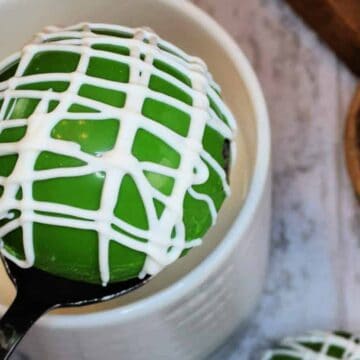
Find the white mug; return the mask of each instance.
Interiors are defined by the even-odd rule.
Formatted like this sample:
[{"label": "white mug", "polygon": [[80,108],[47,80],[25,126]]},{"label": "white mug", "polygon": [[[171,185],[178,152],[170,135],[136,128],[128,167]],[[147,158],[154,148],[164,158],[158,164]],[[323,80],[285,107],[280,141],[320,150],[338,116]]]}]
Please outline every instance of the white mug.
[{"label": "white mug", "polygon": [[[204,240],[204,244],[170,267],[144,287],[120,299],[104,304],[48,314],[38,321],[22,342],[20,349],[32,359],[71,360],[106,360],[110,359],[135,360],[180,360],[203,359],[224,342],[234,330],[244,323],[256,305],[261,293],[267,266],[269,236],[271,183],[270,178],[270,131],[266,107],[261,90],[255,75],[243,53],[225,31],[211,18],[189,2],[177,0],[0,0],[0,59],[19,49],[35,33],[50,24],[68,25],[83,21],[116,23],[131,26],[148,26],[189,53],[203,58],[223,90],[224,97],[238,122],[237,159],[231,174],[232,195],[226,202],[215,227]],[[0,275],[0,312],[4,312],[14,293],[6,276],[2,271]]]}]

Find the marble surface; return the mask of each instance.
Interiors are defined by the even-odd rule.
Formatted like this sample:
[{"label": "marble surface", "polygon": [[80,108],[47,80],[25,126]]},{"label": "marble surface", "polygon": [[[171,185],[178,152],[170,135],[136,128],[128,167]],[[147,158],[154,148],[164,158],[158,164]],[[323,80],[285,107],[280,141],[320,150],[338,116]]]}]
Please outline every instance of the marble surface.
[{"label": "marble surface", "polygon": [[212,16],[230,32],[253,64],[264,90],[269,109],[273,134],[273,224],[270,268],[263,298],[247,328],[235,334],[229,342],[213,356],[210,360],[258,360],[262,350],[275,340],[285,335],[297,334],[310,329],[337,329],[360,330],[360,206],[355,203],[344,162],[343,149],[344,120],[350,100],[355,89],[356,79],[333,55],[290,9],[283,0],[193,0],[196,4]]}]

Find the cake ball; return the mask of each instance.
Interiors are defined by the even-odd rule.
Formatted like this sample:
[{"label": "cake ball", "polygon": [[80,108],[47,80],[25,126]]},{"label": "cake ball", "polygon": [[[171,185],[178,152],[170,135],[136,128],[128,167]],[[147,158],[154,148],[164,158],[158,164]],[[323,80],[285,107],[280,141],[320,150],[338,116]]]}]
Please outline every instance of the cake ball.
[{"label": "cake ball", "polygon": [[342,359],[340,360],[360,359],[360,337],[344,332],[317,332],[313,332],[306,335],[293,338],[287,338],[283,340],[279,346],[267,352],[261,360],[329,360]]},{"label": "cake ball", "polygon": [[68,27],[48,27],[18,52],[0,63],[0,235],[3,255],[21,267],[36,267],[52,274],[74,280],[103,284],[156,274],[200,243],[207,230],[215,223],[218,212],[229,193],[228,171],[234,149],[233,143],[235,124],[232,114],[222,100],[220,89],[214,81],[203,61],[186,53],[147,28],[130,28],[116,25],[84,23]]}]

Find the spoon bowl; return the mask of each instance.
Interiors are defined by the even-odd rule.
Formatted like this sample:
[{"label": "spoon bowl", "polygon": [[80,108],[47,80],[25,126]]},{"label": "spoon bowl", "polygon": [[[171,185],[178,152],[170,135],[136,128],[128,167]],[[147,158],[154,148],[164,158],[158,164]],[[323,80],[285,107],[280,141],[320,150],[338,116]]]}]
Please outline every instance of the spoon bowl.
[{"label": "spoon bowl", "polygon": [[12,262],[2,258],[6,270],[17,291],[15,299],[10,307],[0,321],[0,360],[8,359],[14,350],[26,333],[36,321],[44,314],[50,310],[63,307],[83,306],[96,303],[107,301],[126,294],[144,285],[152,278],[149,275],[142,279],[136,278],[120,282],[110,283],[106,286],[75,281],[53,275],[33,267],[28,269],[21,268]]}]

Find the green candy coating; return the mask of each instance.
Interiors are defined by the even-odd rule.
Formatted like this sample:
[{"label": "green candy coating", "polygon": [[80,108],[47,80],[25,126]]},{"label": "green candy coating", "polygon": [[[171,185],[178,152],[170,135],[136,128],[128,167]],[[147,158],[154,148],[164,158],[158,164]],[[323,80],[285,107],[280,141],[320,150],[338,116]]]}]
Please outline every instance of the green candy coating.
[{"label": "green candy coating", "polygon": [[[35,254],[35,266],[50,273],[72,279],[100,284],[98,235],[97,231],[33,222],[33,239]],[[51,138],[78,144],[83,152],[93,156],[100,157],[113,148],[122,127],[122,118],[107,118],[99,121],[86,118],[98,110],[78,104],[74,101],[67,113],[79,113],[82,117],[78,120],[61,119],[51,131]],[[33,200],[65,205],[88,210],[98,211],[106,173],[98,172],[86,175],[37,180],[32,183]],[[127,174],[114,192],[117,199],[113,214],[118,218],[137,228],[146,230],[150,227],[142,197],[131,175]],[[138,128],[131,152],[139,162],[151,162],[175,169],[179,167],[181,156],[175,149],[161,139],[143,129]],[[150,120],[185,138],[188,134],[191,118],[189,113],[149,96],[144,99],[141,113]],[[58,73],[65,74],[73,73],[79,65],[80,55],[69,51],[49,50],[36,53],[31,60],[21,76]],[[113,241],[109,242],[110,281],[120,281],[138,276],[144,266],[145,254]],[[207,202],[193,198],[187,191],[183,204],[183,217],[186,241],[203,237],[212,224],[212,217]],[[86,75],[125,84],[129,83],[131,69],[128,64],[98,56],[90,57]],[[5,100],[0,97],[0,121],[11,121],[15,119],[29,119],[39,106],[40,99],[23,96]],[[127,93],[121,91],[85,83],[81,85],[78,91],[79,96],[121,109],[126,106]],[[35,160],[34,171],[78,167],[86,164],[80,159],[44,149]],[[202,142],[204,148],[223,169],[227,167],[228,159],[223,153],[229,141],[207,124]],[[192,186],[198,193],[208,195],[213,201],[218,212],[226,196],[221,177],[208,165],[209,177],[204,183]],[[152,74],[149,81],[149,89],[169,96],[191,106],[193,102],[191,95],[160,76]],[[23,232],[21,226],[3,236],[5,250],[19,259],[24,259]],[[66,93],[70,85],[69,81],[53,81],[27,83],[14,89],[27,91],[36,90],[45,92]],[[168,196],[172,193],[176,179],[157,173],[145,171],[145,175],[150,184],[161,193]],[[158,70],[177,79],[190,88],[192,84],[189,77],[163,61],[155,59],[152,65]],[[27,126],[4,128],[0,133],[0,143],[16,143],[26,136]],[[0,152],[0,176],[5,178],[10,176],[16,165],[18,154],[4,154]],[[130,49],[125,46],[104,44],[92,45],[97,51],[130,56]],[[18,61],[0,70],[0,82],[12,78],[18,66]],[[223,122],[227,124],[227,120],[208,93],[209,105]],[[158,218],[162,215],[165,205],[154,198],[154,204]],[[113,33],[103,30],[104,36],[115,36],[121,38],[132,38],[129,34]],[[113,225],[113,229],[142,242],[148,242]],[[60,102],[52,99],[48,107],[48,113],[55,112]],[[0,229],[13,219],[3,218],[0,222]],[[21,211],[8,209],[16,218],[21,215]],[[22,200],[23,193],[21,187],[15,197]],[[4,191],[6,185],[0,186],[0,204]],[[45,215],[64,216],[44,212]],[[55,45],[60,39],[52,39]]]}]

